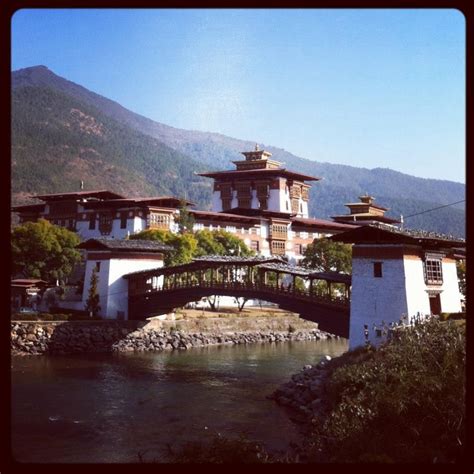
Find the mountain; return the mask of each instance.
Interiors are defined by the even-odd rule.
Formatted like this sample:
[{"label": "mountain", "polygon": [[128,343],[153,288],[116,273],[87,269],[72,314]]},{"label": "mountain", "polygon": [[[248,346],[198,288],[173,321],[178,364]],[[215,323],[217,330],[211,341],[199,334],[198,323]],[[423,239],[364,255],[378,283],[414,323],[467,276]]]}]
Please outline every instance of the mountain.
[{"label": "mountain", "polygon": [[[232,169],[231,161],[241,159],[240,151],[253,149],[255,142],[236,139],[216,133],[184,130],[159,123],[128,110],[119,104],[55,74],[44,66],[37,66],[12,72],[13,96],[15,100],[13,122],[17,121],[16,113],[23,114],[23,129],[13,137],[13,158],[17,164],[13,179],[14,196],[21,197],[23,192],[38,192],[41,185],[41,192],[54,192],[59,185],[64,187],[78,184],[60,178],[62,174],[71,175],[65,163],[81,164],[88,183],[93,187],[97,181],[94,173],[96,169],[87,164],[94,159],[80,150],[85,148],[80,138],[92,139],[91,132],[87,134],[84,127],[75,131],[73,145],[68,142],[72,127],[59,127],[54,138],[74,149],[65,154],[57,145],[47,151],[37,121],[34,127],[22,111],[24,103],[32,103],[36,93],[45,106],[48,100],[56,101],[43,111],[42,122],[48,122],[48,115],[60,107],[63,114],[74,108],[106,125],[111,134],[103,143],[101,161],[115,167],[103,176],[102,185],[133,195],[156,191],[183,195],[184,190],[188,191],[187,197],[205,208],[209,208],[211,183],[193,175],[192,171]],[[310,214],[315,217],[327,218],[333,215],[348,213],[343,203],[356,201],[359,194],[367,192],[376,197],[376,202],[391,209],[386,215],[398,217],[402,214],[406,216],[465,199],[465,185],[445,180],[424,179],[383,168],[369,169],[351,166],[317,162],[296,156],[283,149],[259,143],[261,147],[271,152],[274,159],[284,162],[287,168],[323,178],[310,189]],[[406,226],[465,236],[465,218],[464,203],[406,219]],[[63,164],[55,179],[45,177],[40,173],[36,180],[32,169],[20,166],[36,153],[33,148],[22,148],[21,141],[26,135],[33,145],[36,136],[42,144],[42,152],[52,164],[57,159]],[[185,162],[189,164],[183,167],[184,174],[176,173],[175,183],[163,179],[162,166],[173,176],[169,166],[176,164],[178,168]],[[139,154],[140,159],[126,159]],[[95,145],[100,138],[95,134]],[[64,107],[58,104],[64,100]],[[139,151],[135,148],[140,143]]]}]

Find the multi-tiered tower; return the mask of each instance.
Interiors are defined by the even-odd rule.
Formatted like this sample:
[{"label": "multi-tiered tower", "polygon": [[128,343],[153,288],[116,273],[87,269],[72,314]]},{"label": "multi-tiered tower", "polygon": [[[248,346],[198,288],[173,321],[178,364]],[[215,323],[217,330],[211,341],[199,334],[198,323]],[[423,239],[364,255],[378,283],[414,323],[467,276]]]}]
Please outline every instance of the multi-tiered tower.
[{"label": "multi-tiered tower", "polygon": [[291,214],[296,217],[308,218],[309,185],[305,181],[318,181],[318,178],[287,170],[282,167],[282,163],[271,159],[272,154],[265,150],[260,150],[258,144],[253,151],[242,152],[246,160],[233,161],[237,168],[233,170],[205,173],[199,175],[215,179],[212,206],[213,212],[227,212],[233,209],[252,209]]}]

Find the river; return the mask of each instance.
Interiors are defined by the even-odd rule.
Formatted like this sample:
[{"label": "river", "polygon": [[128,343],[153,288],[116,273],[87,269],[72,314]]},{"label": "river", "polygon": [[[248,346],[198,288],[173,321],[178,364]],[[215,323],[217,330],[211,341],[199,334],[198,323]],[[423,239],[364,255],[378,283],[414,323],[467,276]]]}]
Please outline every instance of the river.
[{"label": "river", "polygon": [[195,348],[184,351],[110,354],[87,354],[64,356],[28,356],[12,358],[12,445],[14,458],[21,462],[111,463],[116,462],[139,462],[139,455],[146,462],[166,462],[166,445],[177,446],[188,441],[205,441],[217,433],[233,437],[242,434],[250,439],[262,442],[270,450],[285,450],[290,441],[300,441],[298,430],[290,420],[287,411],[266,397],[306,364],[316,364],[323,355],[338,356],[347,350],[347,340],[327,340]]}]

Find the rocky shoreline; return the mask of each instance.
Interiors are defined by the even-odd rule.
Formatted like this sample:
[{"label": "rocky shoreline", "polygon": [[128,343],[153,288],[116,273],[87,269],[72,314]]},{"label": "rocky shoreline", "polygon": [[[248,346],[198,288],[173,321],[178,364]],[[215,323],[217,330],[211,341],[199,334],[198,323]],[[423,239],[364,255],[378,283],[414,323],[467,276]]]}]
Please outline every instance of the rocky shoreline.
[{"label": "rocky shoreline", "polygon": [[21,322],[11,322],[11,350],[13,355],[63,354],[91,352],[130,352],[176,350],[185,350],[194,347],[228,344],[243,344],[318,340],[333,339],[338,337],[313,328],[296,329],[290,326],[285,330],[280,330],[270,327],[259,330],[231,331],[224,331],[216,329],[204,331],[195,330],[191,332],[161,327],[139,327],[133,322],[109,322],[105,323],[79,322],[57,322],[43,323]]},{"label": "rocky shoreline", "polygon": [[291,419],[303,428],[309,428],[316,418],[322,418],[328,411],[325,394],[326,381],[330,374],[330,365],[331,357],[327,355],[315,366],[307,365],[299,372],[293,375],[290,381],[282,385],[267,398],[274,400],[280,405],[284,406],[292,410],[294,414]]}]

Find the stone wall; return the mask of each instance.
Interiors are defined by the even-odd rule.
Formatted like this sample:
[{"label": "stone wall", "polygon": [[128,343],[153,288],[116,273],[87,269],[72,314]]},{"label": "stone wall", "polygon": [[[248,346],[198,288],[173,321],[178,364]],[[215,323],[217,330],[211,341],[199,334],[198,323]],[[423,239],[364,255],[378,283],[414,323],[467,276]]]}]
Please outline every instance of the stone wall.
[{"label": "stone wall", "polygon": [[243,344],[261,342],[276,342],[325,339],[335,337],[318,330],[316,324],[294,317],[242,317],[195,319],[174,321],[156,320],[151,322],[131,321],[107,321],[41,322],[11,322],[11,349],[13,354],[62,354],[92,352],[133,351],[160,351],[223,344]]}]

